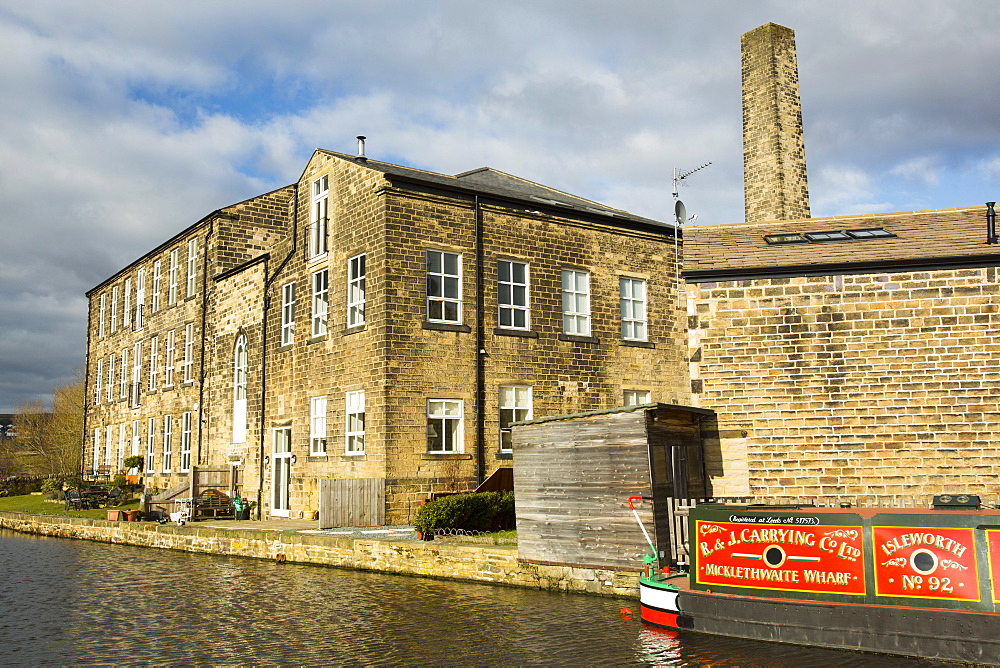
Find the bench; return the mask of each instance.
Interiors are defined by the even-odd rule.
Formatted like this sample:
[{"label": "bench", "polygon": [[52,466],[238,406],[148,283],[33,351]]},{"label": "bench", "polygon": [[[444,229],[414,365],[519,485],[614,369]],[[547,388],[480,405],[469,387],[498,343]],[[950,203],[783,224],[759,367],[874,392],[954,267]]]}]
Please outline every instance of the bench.
[{"label": "bench", "polygon": [[231,498],[226,494],[214,489],[207,489],[202,492],[193,500],[192,519],[196,519],[202,517],[210,517],[214,518],[225,517],[235,517],[235,511],[234,511]]}]

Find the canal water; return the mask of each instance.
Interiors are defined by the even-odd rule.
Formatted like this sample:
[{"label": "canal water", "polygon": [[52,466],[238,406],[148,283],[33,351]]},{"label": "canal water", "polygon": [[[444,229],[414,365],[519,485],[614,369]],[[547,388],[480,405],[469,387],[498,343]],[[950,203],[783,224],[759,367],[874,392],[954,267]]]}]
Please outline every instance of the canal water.
[{"label": "canal water", "polygon": [[[516,666],[645,665],[680,666],[918,666],[932,663],[827,650],[816,650],[655,630],[639,623],[637,601],[574,595],[188,553],[31,536],[0,530],[0,664],[274,664]],[[622,616],[622,608],[632,608],[635,617]]]}]

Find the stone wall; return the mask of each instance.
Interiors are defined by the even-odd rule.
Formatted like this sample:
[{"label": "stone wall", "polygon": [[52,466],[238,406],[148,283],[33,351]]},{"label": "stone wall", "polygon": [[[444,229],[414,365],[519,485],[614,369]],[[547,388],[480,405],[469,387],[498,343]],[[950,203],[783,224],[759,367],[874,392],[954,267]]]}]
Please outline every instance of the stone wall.
[{"label": "stone wall", "polygon": [[791,495],[866,498],[917,497],[929,501],[933,494],[965,492],[981,495],[986,503],[1000,502],[1000,449],[997,442],[1000,419],[1000,314],[1000,292],[996,267],[759,279],[689,285],[691,370],[697,405],[718,411],[719,430],[709,444],[715,494]]},{"label": "stone wall", "polygon": [[42,535],[145,547],[264,559],[281,559],[288,562],[449,579],[550,590],[634,598],[638,596],[638,572],[618,571],[523,563],[518,561],[516,547],[444,544],[440,542],[394,541],[336,538],[322,535],[243,529],[221,529],[187,525],[182,527],[141,522],[115,522],[78,518],[30,515],[0,511],[0,528]]}]

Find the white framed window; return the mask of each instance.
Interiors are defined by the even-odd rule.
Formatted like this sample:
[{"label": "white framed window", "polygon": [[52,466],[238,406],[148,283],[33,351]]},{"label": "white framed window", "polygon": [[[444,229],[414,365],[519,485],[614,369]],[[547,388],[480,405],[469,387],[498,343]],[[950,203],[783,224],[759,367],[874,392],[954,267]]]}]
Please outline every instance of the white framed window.
[{"label": "white framed window", "polygon": [[100,404],[102,399],[103,393],[104,365],[104,358],[99,358],[97,361],[97,367],[95,377],[95,387],[94,404]]},{"label": "white framed window", "polygon": [[329,186],[329,178],[327,174],[312,182],[312,198],[309,235],[309,255],[311,259],[316,259],[327,253],[328,204]]},{"label": "white framed window", "polygon": [[183,382],[188,383],[193,382],[193,355],[194,335],[193,331],[194,323],[186,323],[185,328],[184,359],[183,362]]},{"label": "white framed window", "polygon": [[141,387],[142,365],[142,343],[137,341],[134,345],[133,356],[131,403],[133,408],[139,407],[141,402]]},{"label": "white framed window", "polygon": [[103,338],[105,335],[106,302],[106,293],[102,293],[99,298],[99,305],[98,334],[99,338]]},{"label": "white framed window", "polygon": [[112,289],[112,292],[110,308],[110,332],[113,333],[117,331],[118,314],[119,286],[115,285]]},{"label": "white framed window", "polygon": [[124,330],[128,328],[132,321],[131,301],[132,291],[132,279],[130,277],[125,279],[123,290],[124,294],[123,298],[122,329]]},{"label": "white framed window", "polygon": [[93,444],[93,473],[96,474],[100,465],[100,458],[102,446],[102,429],[98,427],[94,429]]},{"label": "white framed window", "polygon": [[107,425],[105,432],[105,442],[104,461],[104,465],[110,467],[113,461],[114,439],[114,429],[113,425]]},{"label": "white framed window", "polygon": [[151,313],[155,313],[160,310],[161,302],[162,264],[162,260],[158,259],[153,262],[152,276],[151,303]]},{"label": "white framed window", "polygon": [[149,366],[148,385],[148,389],[152,391],[156,390],[158,382],[158,336],[154,336],[150,338]]},{"label": "white framed window", "polygon": [[586,272],[573,270],[562,270],[562,294],[563,332],[570,335],[585,336],[590,336],[591,332],[590,311],[590,274]]},{"label": "white framed window", "polygon": [[176,352],[175,337],[175,330],[169,330],[166,335],[165,356],[165,374],[164,383],[165,387],[172,387],[174,383],[175,361]]},{"label": "white framed window", "polygon": [[247,394],[248,372],[247,339],[244,334],[240,334],[237,338],[234,348],[233,405],[233,443],[245,443],[247,438]]},{"label": "white framed window", "polygon": [[281,345],[288,345],[294,342],[295,295],[295,282],[290,282],[282,286],[281,336]]},{"label": "white framed window", "polygon": [[461,452],[463,448],[463,401],[454,399],[427,399],[427,432],[428,452],[437,452],[444,453]]},{"label": "white framed window", "polygon": [[529,304],[528,264],[519,262],[500,260],[497,264],[497,277],[498,327],[522,330],[530,330]]},{"label": "white framed window", "polygon": [[461,279],[461,255],[447,252],[427,250],[426,255],[426,298],[427,318],[429,322],[462,323]]},{"label": "white framed window", "polygon": [[623,390],[623,406],[634,406],[651,403],[649,390],[647,390]]},{"label": "white framed window", "polygon": [[177,303],[178,295],[179,263],[179,248],[174,248],[169,255],[168,286],[168,297],[167,301],[168,305],[173,305]]},{"label": "white framed window", "polygon": [[155,472],[155,434],[156,418],[150,416],[147,420],[146,454],[145,461],[145,470],[150,473]]},{"label": "white framed window", "polygon": [[163,416],[163,464],[162,473],[170,473],[172,464],[172,441],[173,419],[172,415],[168,414]]},{"label": "white framed window", "polygon": [[347,326],[352,327],[361,325],[365,323],[366,275],[366,254],[361,254],[349,259],[348,264],[348,292],[347,315]]},{"label": "white framed window", "polygon": [[313,273],[312,278],[312,303],[311,336],[315,337],[327,334],[328,324],[328,311],[329,293],[328,270],[324,269]]},{"label": "white framed window", "polygon": [[324,455],[327,451],[327,396],[320,396],[310,398],[310,455]]},{"label": "white framed window", "polygon": [[128,373],[129,369],[128,360],[129,350],[128,348],[124,348],[121,353],[121,358],[119,376],[119,399],[125,399],[128,395]]},{"label": "white framed window", "polygon": [[121,423],[119,426],[119,438],[116,462],[116,471],[121,471],[123,468],[123,464],[126,442],[127,427],[126,423]]},{"label": "white framed window", "polygon": [[192,414],[189,410],[182,413],[181,451],[180,472],[186,472],[190,470],[191,462],[192,423]]},{"label": "white framed window", "polygon": [[500,386],[498,407],[499,411],[500,443],[499,448],[501,452],[512,452],[512,436],[511,423],[532,418],[532,389],[528,386]]},{"label": "white framed window", "polygon": [[619,277],[620,287],[621,338],[625,340],[647,341],[646,281],[642,279]]},{"label": "white framed window", "polygon": [[114,353],[108,355],[107,381],[106,396],[107,401],[109,402],[113,401],[115,387],[114,382],[115,360]]},{"label": "white framed window", "polygon": [[345,427],[346,439],[345,449],[347,454],[363,454],[365,450],[365,391],[346,392],[346,423]]},{"label": "white framed window", "polygon": [[141,267],[137,270],[136,285],[136,298],[134,324],[134,330],[140,330],[144,328],[145,314],[145,301],[146,267]]},{"label": "white framed window", "polygon": [[[137,456],[139,453],[141,442],[141,423],[139,419],[134,419],[132,423],[131,456]],[[137,469],[134,473],[140,473]]]},{"label": "white framed window", "polygon": [[197,261],[197,252],[198,242],[197,237],[188,240],[187,253],[186,297],[193,297],[196,293]]}]

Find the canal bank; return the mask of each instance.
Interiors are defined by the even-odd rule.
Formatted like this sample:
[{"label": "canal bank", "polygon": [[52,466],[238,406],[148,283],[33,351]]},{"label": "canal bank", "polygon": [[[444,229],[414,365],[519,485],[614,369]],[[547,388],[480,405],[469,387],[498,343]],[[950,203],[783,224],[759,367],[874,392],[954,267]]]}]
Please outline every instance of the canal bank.
[{"label": "canal bank", "polygon": [[184,525],[112,521],[0,511],[0,527],[24,533],[134,546],[338,567],[351,569],[607,596],[638,597],[638,573],[561,565],[530,563],[519,560],[516,546],[469,544],[434,541],[340,537],[307,531],[315,522],[232,522],[232,527],[191,523]]}]

